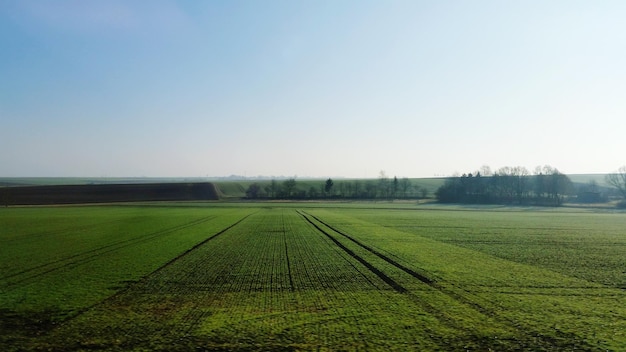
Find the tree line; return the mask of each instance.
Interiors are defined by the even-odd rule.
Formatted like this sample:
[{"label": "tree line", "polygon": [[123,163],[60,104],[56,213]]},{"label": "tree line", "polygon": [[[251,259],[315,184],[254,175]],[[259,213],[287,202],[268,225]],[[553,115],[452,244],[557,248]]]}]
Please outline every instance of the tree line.
[{"label": "tree line", "polygon": [[414,185],[409,178],[387,177],[385,173],[381,172],[378,179],[368,180],[348,180],[334,181],[331,177],[325,180],[300,182],[294,177],[279,182],[273,179],[268,183],[261,183],[257,182],[250,184],[246,191],[246,198],[251,199],[359,199],[367,200],[374,199],[416,199],[429,197],[428,189]]},{"label": "tree line", "polygon": [[532,175],[525,167],[503,167],[492,173],[488,167],[483,167],[482,172],[464,174],[458,177],[448,178],[442,186],[434,193],[438,201],[444,203],[506,204],[525,204],[558,206],[562,204],[565,195],[573,190],[573,185],[569,177],[550,166],[537,167]]},{"label": "tree line", "polygon": [[[547,165],[542,167],[536,167],[532,173],[524,167],[503,167],[493,172],[488,166],[484,166],[478,171],[447,178],[434,194],[435,198],[442,203],[501,204],[560,206],[568,195],[577,202],[586,203],[609,202],[609,197],[595,181],[575,187],[570,178],[552,166]],[[280,181],[273,179],[269,182],[251,183],[246,191],[246,199],[360,199],[364,200],[419,199],[430,197],[428,189],[416,185],[408,178],[388,177],[382,170],[378,179],[360,180],[342,180],[336,182],[330,178],[318,182],[309,180],[302,182],[297,181],[295,177]],[[622,199],[618,206],[626,208],[626,165],[616,172],[606,175],[606,183],[617,191],[618,197]]]},{"label": "tree line", "polygon": [[606,176],[606,183],[615,188],[621,196],[622,198],[621,202],[617,206],[621,208],[626,208],[626,165],[619,168],[616,172],[611,173]]}]

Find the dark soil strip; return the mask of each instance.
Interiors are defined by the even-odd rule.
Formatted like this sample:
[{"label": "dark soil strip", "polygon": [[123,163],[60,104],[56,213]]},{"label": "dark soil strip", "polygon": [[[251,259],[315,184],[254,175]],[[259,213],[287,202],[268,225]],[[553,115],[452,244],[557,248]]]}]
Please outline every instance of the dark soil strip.
[{"label": "dark soil strip", "polygon": [[377,268],[360,256],[345,246],[335,238],[319,226],[314,222],[306,215],[304,213],[298,212],[305,220],[326,236],[345,252],[351,256],[386,283],[390,286],[396,291],[400,293],[405,293],[409,291],[390,277]]},{"label": "dark soil strip", "polygon": [[351,236],[332,226],[313,215],[307,214],[319,222],[332,230],[337,233],[341,235],[363,248],[387,262],[417,279],[424,283],[430,285],[434,284],[435,281],[405,266],[390,258],[386,255],[369,246],[366,245],[355,239]]},{"label": "dark soil strip", "polygon": [[30,273],[34,271],[45,269],[43,271],[37,272],[13,282],[9,283],[5,289],[13,290],[19,287],[19,284],[27,282],[52,272],[70,267],[87,263],[94,260],[100,256],[124,248],[153,239],[157,237],[198,225],[215,218],[215,216],[211,216],[183,224],[175,226],[167,229],[161,230],[130,239],[117,242],[63,258],[23,270],[19,272],[0,278],[0,280],[4,280]]},{"label": "dark soil strip", "polygon": [[117,202],[158,201],[218,200],[219,200],[218,188],[212,183],[204,182],[200,183],[144,183],[83,185],[59,185],[37,186],[11,187],[0,189],[0,197],[4,206],[13,205],[64,204],[106,203]]}]

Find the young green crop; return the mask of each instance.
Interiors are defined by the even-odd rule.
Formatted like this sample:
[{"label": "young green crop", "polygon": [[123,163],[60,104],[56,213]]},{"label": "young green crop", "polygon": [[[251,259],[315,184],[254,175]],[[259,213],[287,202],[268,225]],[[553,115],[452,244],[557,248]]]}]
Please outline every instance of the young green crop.
[{"label": "young green crop", "polygon": [[[626,292],[618,288],[623,277],[616,271],[624,253],[607,247],[624,245],[623,214],[533,210],[466,211],[451,207],[427,209],[406,203],[267,203],[184,203],[178,204],[41,208],[10,208],[0,211],[0,230],[3,316],[13,318],[22,313],[21,331],[9,330],[5,318],[0,345],[3,350],[20,349],[188,350],[192,349],[301,350],[617,350],[626,349]],[[35,312],[46,314],[56,309],[56,326],[37,326]],[[40,336],[29,336],[26,330],[36,326]],[[610,274],[600,275],[602,268],[609,268]],[[576,254],[580,261],[562,256]]]},{"label": "young green crop", "polygon": [[222,229],[250,211],[233,209],[181,208],[163,208],[143,206],[86,206],[74,207],[10,208],[0,210],[0,273],[0,312],[3,330],[8,331],[0,340],[16,338],[29,331],[39,329],[33,322],[46,327],[72,317],[153,271],[168,261],[202,241],[207,236]]},{"label": "young green crop", "polygon": [[438,210],[381,212],[375,210],[369,211],[347,212],[353,219],[354,225],[360,219],[411,234],[471,249],[512,261],[542,267],[575,277],[617,288],[626,288],[626,258],[623,254],[626,249],[626,236],[623,229],[626,228],[626,217],[624,213],[595,212],[576,210],[529,210],[510,208],[503,210],[459,210],[447,211],[443,208]]},{"label": "young green crop", "polygon": [[[561,212],[477,212],[407,211],[377,212],[370,210],[310,211],[341,232],[347,234],[379,252],[387,253],[398,261],[434,280],[438,289],[460,302],[464,302],[498,319],[513,322],[515,326],[525,327],[532,336],[543,336],[566,344],[570,341],[584,341],[582,346],[570,348],[583,348],[588,342],[592,346],[619,350],[626,346],[626,339],[622,333],[626,328],[625,292],[610,282],[603,282],[606,277],[618,277],[623,284],[624,275],[619,275],[617,267],[609,264],[623,262],[623,250],[604,251],[605,258],[596,255],[610,244],[624,244],[626,236],[621,230],[624,219],[624,214],[565,213]],[[519,254],[531,252],[539,259],[534,261],[526,260]],[[601,272],[603,268],[614,268],[611,276]],[[494,238],[493,231],[498,231],[498,239]],[[596,280],[586,280],[590,274]],[[570,252],[562,251],[562,247],[569,248]],[[506,248],[503,254],[496,249]],[[566,254],[577,254],[573,259]],[[475,247],[466,244],[474,241]],[[565,262],[572,266],[565,269]]]}]

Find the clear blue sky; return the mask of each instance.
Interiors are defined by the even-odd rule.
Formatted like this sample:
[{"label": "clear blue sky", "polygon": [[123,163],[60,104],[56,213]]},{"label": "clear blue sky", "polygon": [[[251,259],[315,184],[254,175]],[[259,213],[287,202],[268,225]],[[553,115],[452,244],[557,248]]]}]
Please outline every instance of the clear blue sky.
[{"label": "clear blue sky", "polygon": [[377,177],[380,170],[399,177],[425,177],[470,172],[488,164],[493,170],[503,166],[534,166],[548,164],[566,173],[608,173],[626,163],[626,1],[415,1],[243,1],[1,0],[0,5],[0,176],[186,176],[259,175]]}]

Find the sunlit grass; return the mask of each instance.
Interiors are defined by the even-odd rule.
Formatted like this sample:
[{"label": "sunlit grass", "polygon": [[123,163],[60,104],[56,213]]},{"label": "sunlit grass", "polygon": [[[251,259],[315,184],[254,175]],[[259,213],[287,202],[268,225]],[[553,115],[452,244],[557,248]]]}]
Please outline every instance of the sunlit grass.
[{"label": "sunlit grass", "polygon": [[141,205],[10,208],[0,210],[0,266],[3,270],[1,308],[4,331],[0,346],[11,348],[184,350],[196,347],[211,349],[394,350],[479,350],[622,349],[626,347],[626,294],[623,289],[624,214],[619,213],[515,208],[485,209],[431,206],[392,202],[336,203],[306,202],[297,203],[271,202],[263,203],[148,203]]}]

